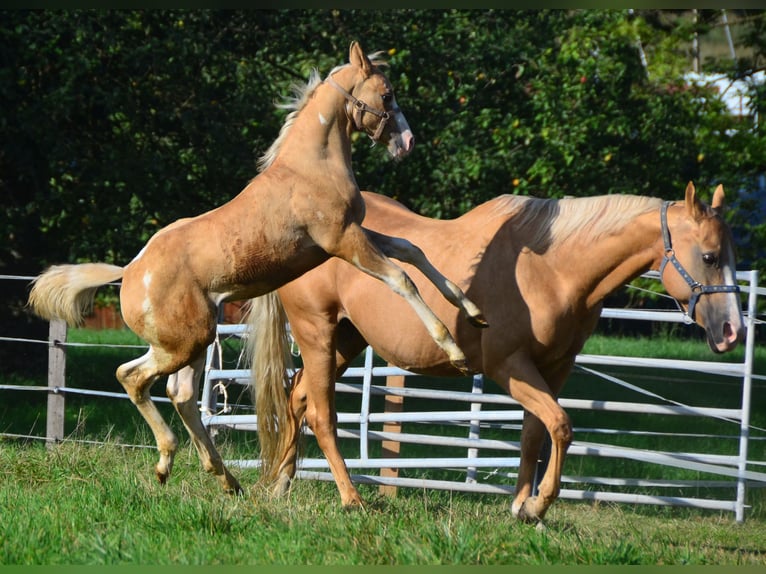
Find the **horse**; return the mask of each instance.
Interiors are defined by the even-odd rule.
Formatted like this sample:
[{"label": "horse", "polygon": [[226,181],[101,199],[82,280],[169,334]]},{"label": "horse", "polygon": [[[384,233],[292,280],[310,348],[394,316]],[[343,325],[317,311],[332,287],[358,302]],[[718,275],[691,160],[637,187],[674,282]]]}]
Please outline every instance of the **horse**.
[{"label": "horse", "polygon": [[[691,181],[681,202],[664,202],[657,198],[632,195],[612,195],[554,200],[501,194],[453,220],[433,220],[416,214],[390,198],[363,192],[367,208],[364,225],[381,232],[406,238],[420,246],[432,262],[448,273],[483,310],[490,327],[479,332],[445,305],[413,269],[412,276],[425,298],[455,336],[472,366],[495,382],[524,408],[519,472],[510,510],[520,521],[539,522],[559,494],[564,457],[574,435],[570,418],[556,401],[582,347],[595,328],[606,296],[650,269],[659,270],[664,288],[696,323],[705,329],[710,348],[718,354],[733,349],[744,336],[732,234],[721,215],[724,207],[723,186],[716,187],[711,207],[700,200]],[[344,262],[332,259],[275,291],[251,302],[251,314],[245,318],[255,336],[271,340],[282,336],[286,317],[304,364],[291,381],[288,424],[279,431],[289,437],[280,441],[288,446],[264,463],[275,494],[286,492],[296,470],[298,436],[304,417],[330,465],[344,508],[363,505],[338,448],[333,383],[368,344],[387,362],[416,373],[445,376],[461,374],[442,357],[407,308]],[[533,477],[546,430],[551,439],[549,462],[534,496]],[[280,355],[250,349],[252,364],[280,365]],[[281,385],[281,381],[255,380],[256,386]]]},{"label": "horse", "polygon": [[426,305],[411,280],[389,257],[411,262],[426,273],[450,302],[460,307],[478,327],[486,324],[478,308],[450,281],[440,274],[412,243],[362,228],[365,206],[351,166],[351,135],[356,131],[368,134],[374,143],[383,142],[394,160],[403,158],[413,149],[414,137],[386,76],[381,72],[379,54],[365,55],[358,42],[351,42],[348,64],[335,67],[323,81],[315,68],[306,86],[294,86],[296,96],[282,105],[290,110],[276,140],[258,162],[259,172],[234,199],[198,216],[178,220],[155,233],[132,261],[123,267],[104,263],[54,265],[33,280],[28,305],[41,318],[62,320],[77,326],[91,307],[97,287],[121,279],[120,302],[126,325],[150,345],[147,354],[119,366],[115,375],[151,429],[160,455],[154,473],[161,484],[167,483],[179,443],[148,394],[157,378],[167,375],[167,393],[193,441],[204,469],[215,476],[225,492],[242,493],[241,485],[225,466],[202,422],[196,401],[205,348],[215,339],[218,305],[226,301],[248,299],[273,290],[333,256],[341,257],[406,299],[455,368],[465,368],[465,357],[444,325]]}]

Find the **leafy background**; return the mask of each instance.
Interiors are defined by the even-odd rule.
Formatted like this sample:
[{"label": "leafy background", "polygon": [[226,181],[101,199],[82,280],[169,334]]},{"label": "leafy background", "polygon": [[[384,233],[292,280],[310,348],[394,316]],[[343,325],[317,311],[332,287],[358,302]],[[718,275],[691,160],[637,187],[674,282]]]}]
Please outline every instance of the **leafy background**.
[{"label": "leafy background", "polygon": [[[679,200],[689,179],[709,198],[715,184],[723,183],[735,208],[727,214],[736,232],[741,267],[765,268],[766,225],[763,220],[766,147],[762,124],[728,114],[716,88],[690,86],[682,76],[692,68],[691,49],[695,32],[703,49],[702,70],[747,80],[765,66],[766,19],[762,10],[727,10],[738,49],[734,60],[725,47],[722,10],[683,11],[679,10],[1,10],[0,15],[0,273],[33,275],[50,263],[102,260],[125,264],[157,230],[180,217],[198,214],[231,199],[256,173],[255,162],[276,137],[285,115],[273,105],[316,67],[323,74],[347,60],[350,40],[358,39],[367,52],[384,51],[390,64],[387,72],[419,144],[404,162],[392,163],[363,137],[354,144],[354,167],[360,187],[393,196],[419,212],[434,217],[453,217],[500,193],[513,193],[552,197],[631,192]],[[24,325],[26,286],[0,282],[0,316]],[[751,84],[752,100],[762,114],[764,85]]]}]

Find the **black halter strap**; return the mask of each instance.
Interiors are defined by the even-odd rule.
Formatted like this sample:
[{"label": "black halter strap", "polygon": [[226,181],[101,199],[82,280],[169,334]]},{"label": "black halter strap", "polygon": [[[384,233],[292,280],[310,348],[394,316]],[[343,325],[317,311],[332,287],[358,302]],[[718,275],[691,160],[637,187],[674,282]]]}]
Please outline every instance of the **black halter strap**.
[{"label": "black halter strap", "polygon": [[[688,306],[688,310],[685,314],[693,323],[694,321],[696,304],[700,296],[704,294],[717,293],[739,293],[741,288],[737,285],[704,285],[694,280],[678,260],[675,256],[672,246],[670,234],[667,222],[667,212],[668,208],[673,202],[666,201],[662,204],[660,212],[662,233],[664,244],[664,256],[659,271],[661,278],[668,261],[672,264],[691,289],[691,294]],[[675,300],[682,312],[683,312],[681,305]]]},{"label": "black halter strap", "polygon": [[349,93],[329,76],[327,78],[328,83],[338,90],[348,100],[353,104],[353,110],[351,116],[357,130],[364,131],[362,120],[364,111],[370,113],[380,118],[380,122],[371,138],[375,143],[379,140],[391,115],[386,111],[380,111],[370,107],[366,103]]}]

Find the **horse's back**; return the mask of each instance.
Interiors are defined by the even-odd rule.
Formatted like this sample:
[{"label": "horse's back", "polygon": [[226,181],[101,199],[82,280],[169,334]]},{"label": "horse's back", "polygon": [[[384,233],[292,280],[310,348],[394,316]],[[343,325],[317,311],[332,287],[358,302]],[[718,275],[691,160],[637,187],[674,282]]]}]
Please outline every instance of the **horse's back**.
[{"label": "horse's back", "polygon": [[[292,321],[324,321],[327,316],[334,316],[338,322],[347,317],[367,342],[371,344],[382,357],[417,371],[443,374],[452,370],[443,353],[433,342],[406,301],[379,282],[342,260],[333,258],[281,288],[279,294]],[[439,220],[421,216],[390,197],[363,191],[366,209],[363,227],[387,235],[406,239],[421,249],[438,270],[464,290],[471,288],[477,264],[502,223],[483,208],[478,215],[470,213],[454,219]],[[461,348],[472,355],[472,367],[478,363],[481,331],[470,325],[454,306],[448,303],[418,269],[402,262],[402,267],[415,283],[424,300],[451,332],[461,338]],[[472,289],[471,299],[481,307],[485,296],[484,288]]]}]

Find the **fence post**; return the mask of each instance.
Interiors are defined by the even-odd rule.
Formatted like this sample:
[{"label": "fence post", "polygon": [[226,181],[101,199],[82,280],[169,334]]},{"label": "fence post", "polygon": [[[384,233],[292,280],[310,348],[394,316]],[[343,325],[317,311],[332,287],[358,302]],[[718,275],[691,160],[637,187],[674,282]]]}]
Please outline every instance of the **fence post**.
[{"label": "fence post", "polygon": [[744,522],[745,517],[746,485],[747,481],[744,476],[747,468],[752,386],[757,308],[758,270],[751,270],[749,274],[749,291],[746,321],[747,331],[746,335],[744,364],[745,370],[743,381],[741,406],[742,412],[740,423],[739,459],[738,468],[740,475],[737,482],[735,505],[735,520],[739,523]]},{"label": "fence post", "polygon": [[48,385],[47,422],[46,429],[47,447],[63,439],[64,431],[65,399],[64,394],[58,390],[65,387],[66,354],[64,345],[67,335],[67,327],[65,322],[61,320],[51,320],[49,327],[48,374]]},{"label": "fence post", "polygon": [[[472,383],[472,394],[483,394],[483,374],[478,374],[473,376]],[[479,440],[480,436],[480,422],[477,420],[471,420],[469,426],[469,439]],[[466,475],[466,483],[477,483],[477,467],[468,467]],[[474,458],[478,457],[479,452],[477,448],[471,446],[467,453],[468,458]],[[481,412],[481,403],[471,403],[471,412]]]},{"label": "fence post", "polygon": [[[403,403],[404,397],[396,395],[385,395],[384,413],[400,413],[403,409]],[[393,440],[382,440],[382,458],[399,458],[401,443]],[[386,387],[401,388],[405,386],[405,379],[404,375],[391,375],[386,378]],[[383,432],[401,433],[401,422],[385,422],[383,425]],[[393,485],[379,485],[379,493],[388,496],[395,497],[397,493],[397,487]],[[380,477],[398,477],[398,468],[388,467],[382,467],[380,471]],[[394,366],[390,362],[388,366]]]}]

